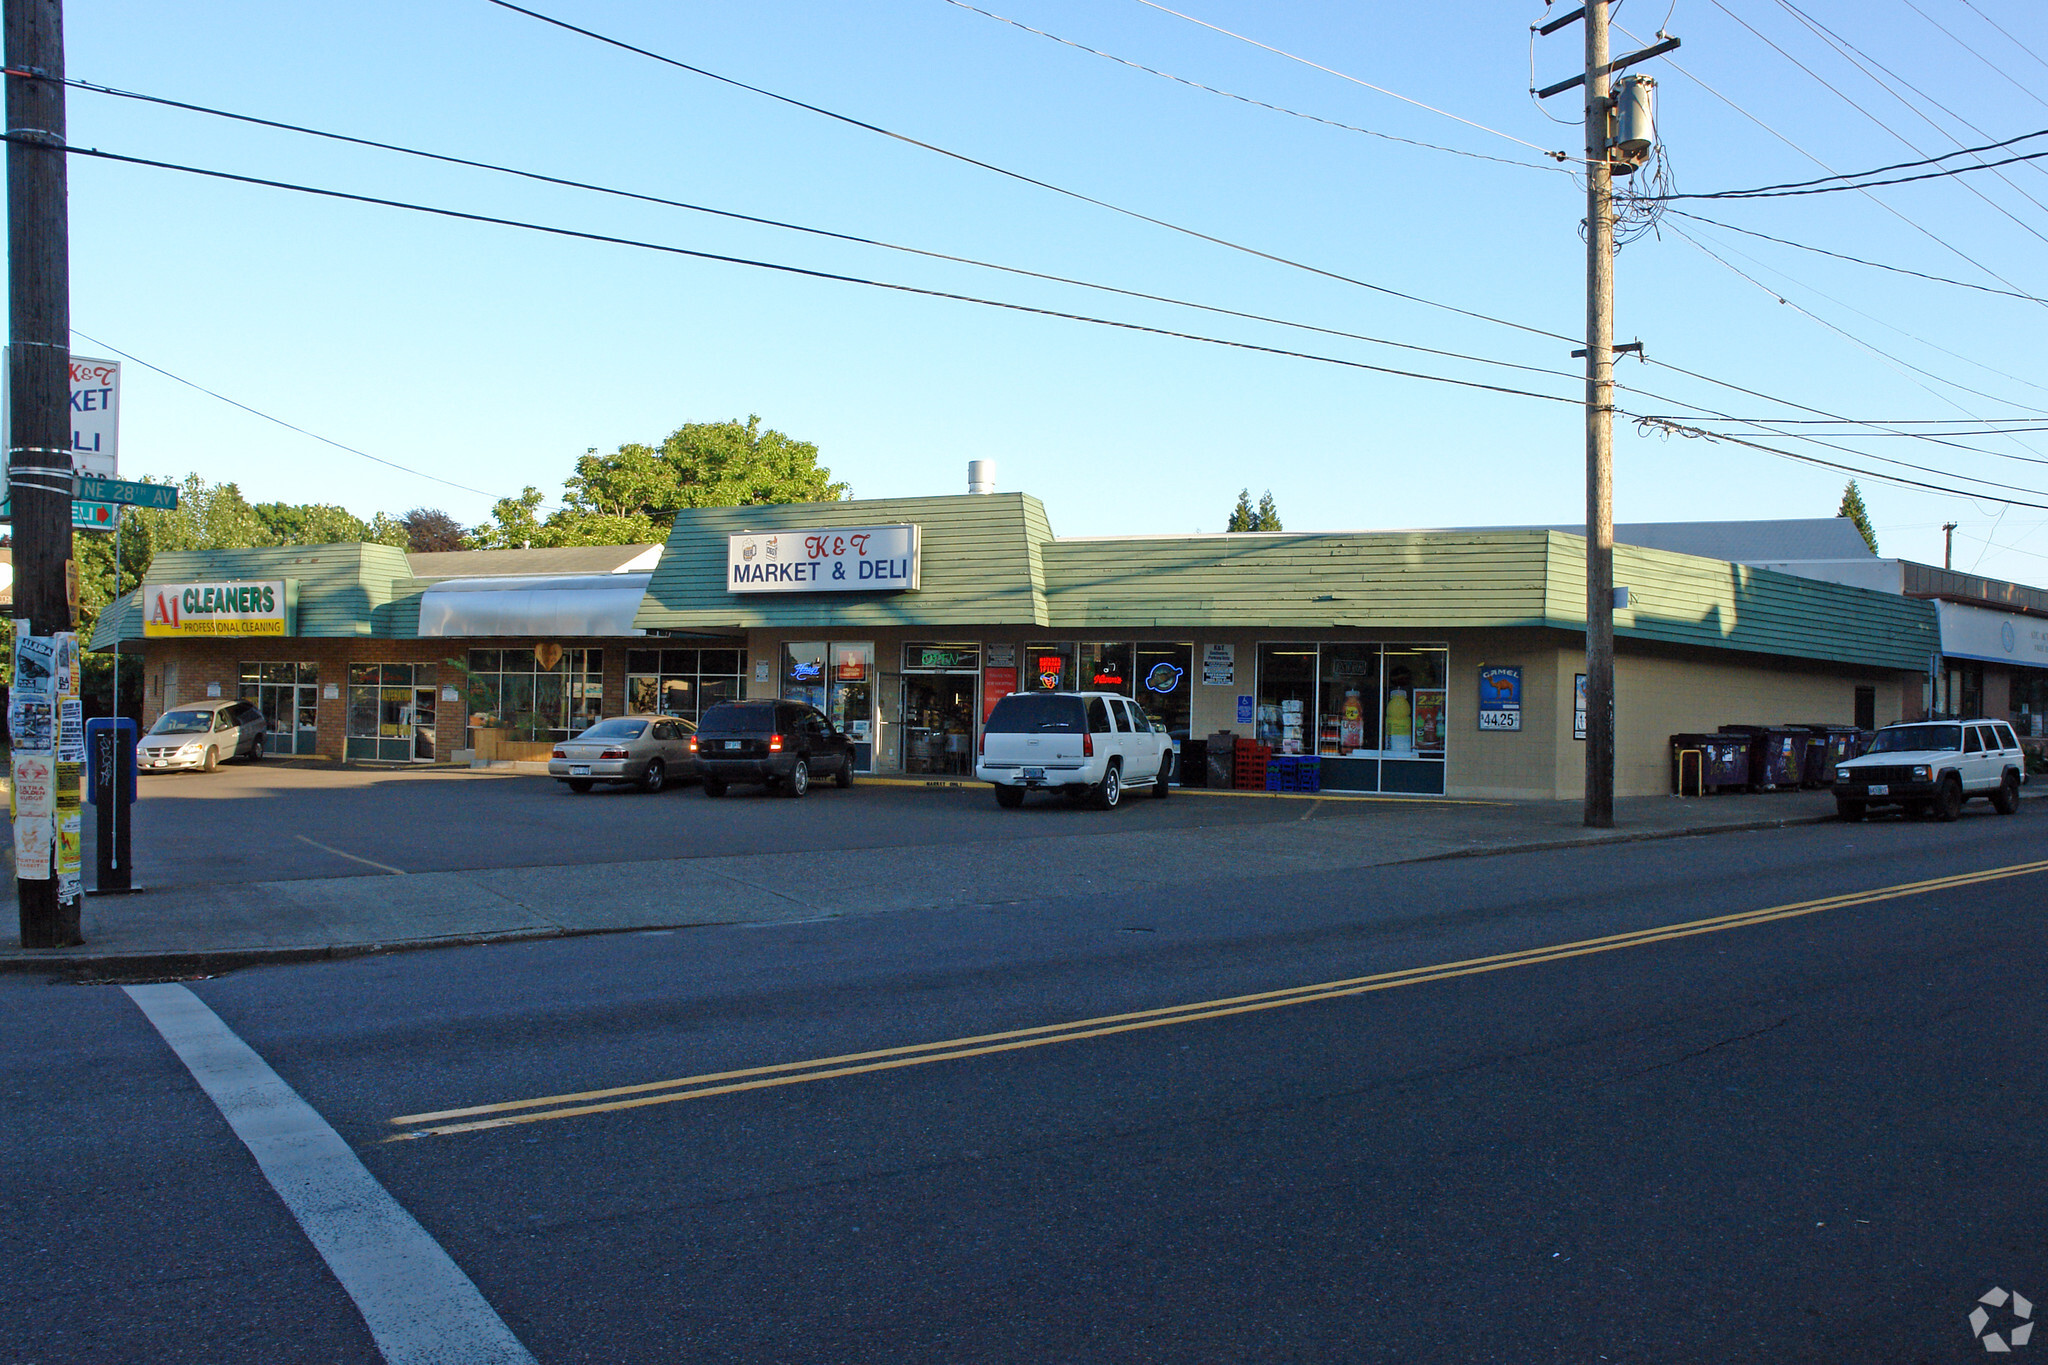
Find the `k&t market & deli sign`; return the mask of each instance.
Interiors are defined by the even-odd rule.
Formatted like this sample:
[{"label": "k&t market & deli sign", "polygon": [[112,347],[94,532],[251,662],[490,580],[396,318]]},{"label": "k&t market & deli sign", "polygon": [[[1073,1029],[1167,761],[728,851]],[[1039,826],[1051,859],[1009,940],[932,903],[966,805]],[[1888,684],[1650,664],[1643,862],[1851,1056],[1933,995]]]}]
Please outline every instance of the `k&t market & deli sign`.
[{"label": "k&t market & deli sign", "polygon": [[290,635],[297,580],[267,580],[145,585],[142,594],[145,638],[218,636]]},{"label": "k&t market & deli sign", "polygon": [[727,589],[736,593],[883,591],[917,590],[920,585],[920,536],[917,524],[740,533],[728,537]]}]

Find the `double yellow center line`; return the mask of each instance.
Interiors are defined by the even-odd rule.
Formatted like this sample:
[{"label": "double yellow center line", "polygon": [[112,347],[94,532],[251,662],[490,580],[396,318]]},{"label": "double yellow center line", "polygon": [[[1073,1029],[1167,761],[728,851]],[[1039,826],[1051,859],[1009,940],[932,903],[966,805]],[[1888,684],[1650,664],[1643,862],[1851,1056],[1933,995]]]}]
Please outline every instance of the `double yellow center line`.
[{"label": "double yellow center line", "polygon": [[1401,987],[1602,953],[1840,909],[1960,888],[2048,871],[2048,859],[1953,875],[1495,955],[1160,1008],[850,1054],[394,1117],[389,1123],[403,1130],[383,1140],[401,1141],[584,1116],[996,1054],[1325,1001]]}]

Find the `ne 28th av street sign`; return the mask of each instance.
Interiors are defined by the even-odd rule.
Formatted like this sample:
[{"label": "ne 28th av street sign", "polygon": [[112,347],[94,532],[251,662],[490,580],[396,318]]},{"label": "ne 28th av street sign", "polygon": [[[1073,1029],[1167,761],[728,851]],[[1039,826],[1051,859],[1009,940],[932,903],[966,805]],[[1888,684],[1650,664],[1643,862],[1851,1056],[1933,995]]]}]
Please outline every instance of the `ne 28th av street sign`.
[{"label": "ne 28th av street sign", "polygon": [[175,485],[140,482],[88,474],[79,477],[77,499],[87,502],[122,504],[158,510],[174,510],[178,505],[178,490]]}]

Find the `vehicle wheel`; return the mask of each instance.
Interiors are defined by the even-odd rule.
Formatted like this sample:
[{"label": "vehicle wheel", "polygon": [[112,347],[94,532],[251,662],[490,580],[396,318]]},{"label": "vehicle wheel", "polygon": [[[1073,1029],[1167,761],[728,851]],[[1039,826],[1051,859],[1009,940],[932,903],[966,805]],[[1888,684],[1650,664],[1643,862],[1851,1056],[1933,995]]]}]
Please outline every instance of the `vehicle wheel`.
[{"label": "vehicle wheel", "polygon": [[569,790],[574,793],[581,794],[590,792],[594,786],[594,782],[589,779],[569,779],[566,784]]},{"label": "vehicle wheel", "polygon": [[1999,786],[1993,794],[1991,799],[1994,810],[2001,815],[2011,815],[2017,813],[2020,801],[2019,782],[2016,774],[2008,770],[2003,777]]},{"label": "vehicle wheel", "polygon": [[849,756],[844,762],[844,765],[835,777],[835,785],[841,789],[848,789],[854,786],[855,774],[852,765],[852,760]]},{"label": "vehicle wheel", "polygon": [[259,737],[247,757],[249,762],[259,762],[266,757],[266,744],[263,737]]},{"label": "vehicle wheel", "polygon": [[1933,812],[1936,818],[1943,822],[1952,822],[1959,818],[1964,802],[1964,794],[1960,781],[1953,773],[1942,779],[1934,799]]},{"label": "vehicle wheel", "polygon": [[664,761],[658,758],[651,760],[638,785],[643,792],[652,793],[661,791],[666,784],[666,773]]},{"label": "vehicle wheel", "polygon": [[1151,794],[1156,799],[1167,799],[1172,793],[1171,773],[1172,769],[1172,756],[1169,754],[1163,757],[1159,772]]},{"label": "vehicle wheel", "polygon": [[1103,779],[1096,786],[1093,793],[1094,803],[1098,809],[1111,810],[1117,806],[1121,798],[1120,765],[1113,759],[1106,770]]},{"label": "vehicle wheel", "polygon": [[1837,796],[1836,803],[1838,816],[1841,820],[1853,822],[1863,820],[1866,812],[1865,802]]},{"label": "vehicle wheel", "polygon": [[1024,803],[1025,788],[999,784],[994,787],[997,804],[1003,809],[1017,809]]},{"label": "vehicle wheel", "polygon": [[807,793],[809,786],[809,767],[806,759],[799,757],[794,763],[789,775],[782,783],[783,793],[790,798],[801,798]]},{"label": "vehicle wheel", "polygon": [[702,780],[702,787],[705,795],[710,798],[718,798],[724,796],[727,790],[727,785],[724,780],[710,776],[705,776]]},{"label": "vehicle wheel", "polygon": [[210,773],[216,771],[219,762],[217,749],[210,747],[206,751],[203,759],[202,771]]}]

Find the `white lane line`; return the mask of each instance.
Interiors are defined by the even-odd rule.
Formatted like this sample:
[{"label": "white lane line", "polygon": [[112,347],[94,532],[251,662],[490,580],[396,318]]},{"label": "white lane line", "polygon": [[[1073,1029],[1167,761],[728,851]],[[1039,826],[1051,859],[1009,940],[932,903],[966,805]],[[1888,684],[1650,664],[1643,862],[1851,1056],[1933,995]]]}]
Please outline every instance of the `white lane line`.
[{"label": "white lane line", "polygon": [[409,875],[405,870],[343,851],[299,834],[294,837],[311,846],[339,857],[367,865],[394,875]]},{"label": "white lane line", "polygon": [[124,987],[219,1109],[358,1308],[385,1360],[392,1365],[534,1365],[534,1360],[462,1270],[371,1175],[339,1135],[191,991],[175,983]]}]

